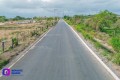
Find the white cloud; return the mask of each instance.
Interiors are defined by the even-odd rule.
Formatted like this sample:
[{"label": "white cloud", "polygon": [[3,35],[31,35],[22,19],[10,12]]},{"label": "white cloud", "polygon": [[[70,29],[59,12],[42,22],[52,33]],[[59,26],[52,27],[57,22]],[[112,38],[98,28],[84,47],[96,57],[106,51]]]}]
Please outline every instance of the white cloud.
[{"label": "white cloud", "polygon": [[42,2],[46,2],[50,3],[54,1],[52,0],[41,0]]},{"label": "white cloud", "polygon": [[28,2],[32,2],[32,0],[27,0]]},{"label": "white cloud", "polygon": [[120,6],[120,1],[118,0],[108,0],[110,1],[104,0],[88,0],[90,1],[86,0],[62,0],[64,1],[58,0],[0,0],[0,15],[4,15],[10,17],[18,15],[25,16],[30,16],[30,17],[38,15],[36,16],[46,16],[44,15],[48,16],[53,15],[54,8],[55,9],[57,9],[57,14],[62,15],[64,11],[65,14],[87,14],[92,13],[90,14],[94,13],[98,12],[98,11],[107,9],[116,13],[120,14],[120,10],[119,12]]}]

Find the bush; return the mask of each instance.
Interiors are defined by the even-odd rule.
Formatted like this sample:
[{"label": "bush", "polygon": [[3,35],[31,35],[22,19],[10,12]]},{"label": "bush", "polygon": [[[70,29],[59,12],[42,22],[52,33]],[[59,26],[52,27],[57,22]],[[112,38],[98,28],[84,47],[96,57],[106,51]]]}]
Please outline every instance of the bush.
[{"label": "bush", "polygon": [[18,46],[18,39],[16,38],[12,38],[12,42],[13,46]]},{"label": "bush", "polygon": [[81,32],[85,39],[89,39],[92,40],[94,38],[88,33],[87,33],[86,29],[85,31],[86,27],[84,24],[79,24],[76,26],[76,30],[79,32]]},{"label": "bush", "polygon": [[80,32],[85,31],[86,27],[84,24],[77,24],[79,25],[75,25],[77,26],[75,27],[78,32]]},{"label": "bush", "polygon": [[0,69],[4,68],[2,67],[9,63],[9,60],[1,60],[0,63]]},{"label": "bush", "polygon": [[111,38],[110,43],[114,49],[115,50],[118,52],[120,52],[120,38],[116,37],[112,37],[114,38]]},{"label": "bush", "polygon": [[35,36],[39,35],[39,32],[36,30],[35,30],[31,32],[31,36]]},{"label": "bush", "polygon": [[81,32],[82,30],[78,24],[76,27],[75,27],[78,32]]},{"label": "bush", "polygon": [[102,11],[98,14],[95,15],[93,19],[94,23],[95,21],[95,26],[97,31],[101,29],[101,31],[104,31],[103,28],[104,30],[104,27],[110,28],[111,26],[111,24],[115,23],[117,20],[117,15],[113,13],[108,11],[109,10],[106,10]]}]

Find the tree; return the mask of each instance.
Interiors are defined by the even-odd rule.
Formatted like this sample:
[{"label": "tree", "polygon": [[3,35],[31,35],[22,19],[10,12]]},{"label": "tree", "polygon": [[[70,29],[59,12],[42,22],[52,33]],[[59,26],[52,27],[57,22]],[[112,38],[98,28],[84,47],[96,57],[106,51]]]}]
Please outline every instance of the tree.
[{"label": "tree", "polygon": [[111,26],[111,24],[115,23],[117,20],[117,15],[113,13],[108,11],[109,10],[104,10],[106,11],[102,11],[98,14],[94,16],[93,20],[95,23],[96,31],[104,29],[104,27],[106,27],[110,28]]},{"label": "tree", "polygon": [[0,16],[0,22],[4,22],[8,20],[5,16]]},{"label": "tree", "polygon": [[14,21],[21,20],[25,20],[26,18],[19,16],[15,16],[17,17],[13,18]]},{"label": "tree", "polygon": [[70,20],[71,17],[70,16],[66,16],[65,14],[64,19]]}]

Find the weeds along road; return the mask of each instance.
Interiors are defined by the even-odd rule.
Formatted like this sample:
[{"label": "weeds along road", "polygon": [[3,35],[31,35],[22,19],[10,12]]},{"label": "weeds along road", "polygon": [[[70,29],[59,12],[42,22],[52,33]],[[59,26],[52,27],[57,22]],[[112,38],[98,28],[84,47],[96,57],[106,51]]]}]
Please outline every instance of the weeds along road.
[{"label": "weeds along road", "polygon": [[66,24],[63,20],[60,20],[54,29],[51,30],[37,45],[33,48],[21,59],[10,69],[21,69],[23,70],[22,75],[5,77],[4,76],[0,78],[0,80],[114,80],[112,77],[106,70],[97,60],[82,43],[83,42],[80,42],[76,36],[72,31]]}]

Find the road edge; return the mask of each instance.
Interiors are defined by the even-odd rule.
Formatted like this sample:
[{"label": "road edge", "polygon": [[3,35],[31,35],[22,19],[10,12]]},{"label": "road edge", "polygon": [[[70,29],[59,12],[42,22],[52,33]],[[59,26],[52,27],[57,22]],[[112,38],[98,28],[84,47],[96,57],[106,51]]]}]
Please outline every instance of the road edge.
[{"label": "road edge", "polygon": [[69,27],[78,38],[85,46],[92,54],[102,65],[113,77],[115,80],[120,80],[120,79],[108,66],[103,62],[101,58],[99,58],[95,52],[87,45],[84,41],[78,34],[68,23],[63,20]]}]

